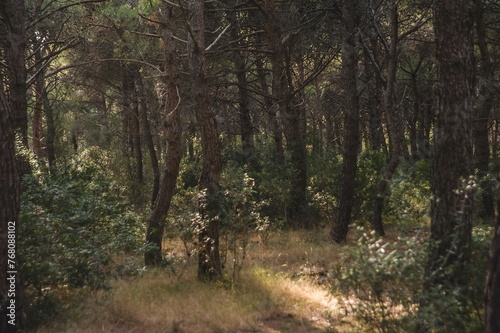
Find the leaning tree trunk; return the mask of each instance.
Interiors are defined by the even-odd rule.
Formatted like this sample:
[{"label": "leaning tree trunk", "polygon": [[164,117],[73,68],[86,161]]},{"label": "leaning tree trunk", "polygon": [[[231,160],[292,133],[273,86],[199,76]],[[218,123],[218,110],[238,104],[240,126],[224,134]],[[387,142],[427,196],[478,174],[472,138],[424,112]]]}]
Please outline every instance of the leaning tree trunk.
[{"label": "leaning tree trunk", "polygon": [[495,333],[500,332],[500,173],[497,179],[497,196],[495,232],[493,242],[491,247],[487,281],[486,283],[485,296],[485,306],[484,311],[485,333]]},{"label": "leaning tree trunk", "polygon": [[18,217],[20,206],[20,182],[16,162],[14,128],[9,106],[2,86],[0,84],[0,237],[1,237],[0,248],[0,331],[7,333],[20,331],[24,328],[25,324],[23,309],[23,287],[21,282],[18,263],[16,255],[16,237],[19,230],[18,221]]},{"label": "leaning tree trunk", "polygon": [[218,202],[217,197],[220,186],[220,177],[222,169],[222,162],[219,138],[214,110],[212,106],[207,78],[204,35],[205,29],[204,0],[189,0],[188,6],[190,35],[188,41],[188,54],[191,79],[191,94],[197,121],[200,127],[203,159],[202,171],[199,181],[199,189],[206,192],[205,198],[199,201],[199,211],[201,218],[201,223],[199,227],[199,239],[198,278],[202,281],[219,280],[222,276],[222,267],[219,250],[219,235],[220,223],[218,217]]},{"label": "leaning tree trunk", "polygon": [[[435,15],[436,56],[438,67],[438,80],[437,84],[438,106],[434,131],[434,145],[432,186],[433,198],[431,202],[431,243],[429,250],[424,283],[424,291],[439,287],[445,292],[454,292],[467,286],[462,275],[469,255],[472,225],[472,195],[468,181],[473,171],[472,164],[473,151],[472,146],[473,81],[474,77],[472,30],[473,32],[474,0],[441,0],[436,2]],[[432,330],[429,323],[425,323],[425,316],[421,316],[420,331],[427,332]],[[431,300],[421,303],[421,314],[431,307]],[[447,321],[438,324],[446,327]]]},{"label": "leaning tree trunk", "polygon": [[343,156],[341,192],[338,209],[331,232],[331,236],[333,240],[339,243],[344,242],[346,239],[354,205],[354,193],[360,135],[360,105],[358,87],[358,66],[359,54],[356,46],[358,37],[357,33],[358,21],[358,1],[344,0],[342,10],[344,27],[343,31],[342,52],[342,60],[343,80],[345,99],[344,121],[345,125],[345,136]]},{"label": "leaning tree trunk", "polygon": [[[167,152],[165,158],[165,167],[163,176],[157,196],[152,214],[148,222],[146,240],[155,247],[145,253],[145,265],[158,265],[162,259],[162,244],[165,218],[169,210],[178,176],[182,154],[182,132],[180,112],[180,95],[178,89],[178,72],[177,65],[178,61],[175,48],[176,42],[173,34],[174,28],[174,8],[169,4],[165,2],[162,8],[162,36],[165,60],[165,108],[164,121],[167,144]],[[152,141],[147,144],[152,146]]]}]

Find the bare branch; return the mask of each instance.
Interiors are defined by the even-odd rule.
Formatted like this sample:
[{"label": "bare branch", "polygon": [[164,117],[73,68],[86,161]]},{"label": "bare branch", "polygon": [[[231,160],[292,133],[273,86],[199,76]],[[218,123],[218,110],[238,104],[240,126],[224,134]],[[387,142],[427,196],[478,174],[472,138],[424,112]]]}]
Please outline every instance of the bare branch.
[{"label": "bare branch", "polygon": [[217,37],[205,50],[205,51],[209,51],[220,39],[231,26],[231,24],[230,24],[223,29],[223,30]]}]

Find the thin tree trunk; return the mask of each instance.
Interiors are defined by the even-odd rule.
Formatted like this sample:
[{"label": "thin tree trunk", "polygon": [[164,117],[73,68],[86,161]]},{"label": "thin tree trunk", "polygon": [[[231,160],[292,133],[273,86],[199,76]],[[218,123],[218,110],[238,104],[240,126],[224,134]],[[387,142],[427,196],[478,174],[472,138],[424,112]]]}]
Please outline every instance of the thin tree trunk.
[{"label": "thin tree trunk", "polygon": [[218,202],[217,198],[220,187],[220,177],[222,169],[222,162],[219,138],[214,110],[211,101],[207,77],[204,34],[205,30],[204,0],[189,0],[188,5],[190,35],[188,41],[188,54],[191,79],[191,95],[193,99],[193,105],[198,123],[200,127],[203,158],[202,172],[199,181],[199,189],[206,192],[206,199],[199,202],[199,210],[202,222],[199,228],[199,241],[198,278],[202,281],[209,281],[222,279],[222,267],[219,249],[219,235],[220,223],[218,217]]},{"label": "thin tree trunk", "polygon": [[[284,125],[284,131],[287,142],[287,150],[289,150],[292,173],[290,183],[290,201],[288,211],[288,218],[289,222],[292,227],[311,227],[310,222],[307,218],[307,201],[306,197],[307,183],[307,151],[305,141],[305,121],[306,115],[303,98],[299,92],[294,98],[291,93],[294,89],[291,57],[293,51],[291,45],[284,49],[285,70],[287,83],[283,86],[286,90],[283,93],[280,106],[283,113]],[[301,60],[295,62],[300,66]]]},{"label": "thin tree trunk", "polygon": [[265,106],[269,119],[269,123],[273,139],[275,146],[275,153],[276,159],[278,163],[283,164],[285,160],[283,144],[283,135],[281,127],[278,119],[277,112],[277,107],[270,96],[267,96],[270,94],[269,87],[266,77],[266,71],[263,64],[262,58],[258,56],[256,60],[256,65],[259,82],[260,87],[264,94],[265,95],[264,100]]},{"label": "thin tree trunk", "polygon": [[341,191],[338,208],[331,232],[332,239],[338,243],[345,242],[352,216],[352,211],[354,204],[354,193],[358,154],[358,150],[360,139],[360,105],[358,87],[358,66],[359,56],[357,48],[357,28],[359,23],[358,2],[350,0],[344,0],[342,8],[343,24],[342,57],[343,82],[345,98],[344,122],[346,131],[344,145],[342,171],[342,176]]},{"label": "thin tree trunk", "polygon": [[372,220],[372,224],[375,231],[381,236],[385,235],[382,217],[386,192],[389,184],[397,168],[402,151],[402,147],[404,139],[402,118],[398,111],[394,101],[396,84],[398,36],[399,25],[398,10],[398,1],[391,0],[391,38],[389,51],[387,56],[388,68],[384,105],[390,141],[391,145],[389,161],[381,179],[378,184],[376,195],[374,201],[374,212]]},{"label": "thin tree trunk", "polygon": [[19,230],[18,219],[20,204],[20,181],[16,161],[14,128],[10,110],[2,85],[0,85],[0,236],[2,240],[0,246],[0,331],[7,333],[22,331],[25,327],[24,310],[24,291],[20,275],[20,271],[15,244]]},{"label": "thin tree trunk", "polygon": [[46,143],[47,156],[50,172],[54,173],[56,169],[56,154],[55,150],[56,134],[56,129],[54,116],[54,112],[51,105],[49,100],[46,86],[44,84],[42,98],[43,100],[44,110],[46,121],[46,136],[45,145]]},{"label": "thin tree trunk", "polygon": [[382,103],[380,98],[382,82],[380,78],[380,74],[376,72],[375,64],[372,61],[378,61],[377,37],[371,28],[369,31],[370,44],[372,49],[373,60],[369,54],[370,50],[364,49],[364,59],[366,79],[368,87],[367,96],[367,100],[368,126],[370,135],[371,147],[374,150],[382,149],[385,145],[385,141],[382,124],[382,114],[381,116]]},{"label": "thin tree trunk", "polygon": [[162,244],[165,225],[164,226],[165,218],[168,213],[179,173],[181,159],[182,157],[182,130],[180,112],[180,95],[178,89],[178,69],[177,64],[179,61],[176,54],[176,41],[173,34],[174,29],[175,9],[169,4],[164,2],[162,9],[162,37],[164,50],[165,64],[165,105],[164,122],[167,141],[167,150],[165,158],[165,167],[163,176],[152,214],[148,222],[146,241],[155,247],[145,254],[145,264],[154,266],[159,264],[162,259]]},{"label": "thin tree trunk", "polygon": [[[245,57],[242,51],[235,50],[233,53],[233,58],[238,84],[240,125],[242,149],[246,162],[253,170],[257,170],[258,168],[254,142],[254,133],[250,110],[250,96],[248,90],[248,78],[247,80]],[[231,33],[232,40],[239,40],[239,23],[236,17],[236,10],[230,10],[227,15],[232,26]]]},{"label": "thin tree trunk", "polygon": [[[131,104],[130,108],[131,114],[130,120],[131,130],[131,137],[133,148],[135,163],[135,179],[137,188],[143,181],[143,165],[142,150],[140,130],[140,126],[139,107],[137,91],[135,81],[137,74],[135,69],[131,69],[131,92],[130,90]],[[138,192],[136,198],[139,194]]]},{"label": "thin tree trunk", "polygon": [[31,122],[32,136],[32,142],[33,152],[36,158],[42,163],[42,158],[44,157],[43,146],[43,123],[42,119],[43,107],[43,101],[41,97],[41,89],[40,85],[39,78],[35,84],[35,100]]},{"label": "thin tree trunk", "polygon": [[[473,125],[475,166],[479,171],[478,176],[481,178],[488,174],[490,169],[489,165],[490,159],[489,128],[488,130],[490,114],[494,104],[497,99],[498,90],[494,85],[494,70],[493,65],[488,47],[486,27],[484,20],[484,5],[482,0],[475,0],[475,15],[477,38],[477,42],[480,52],[480,67],[479,71],[481,79],[480,94]],[[482,217],[491,221],[494,217],[494,194],[492,189],[484,188],[482,194],[483,212]]]},{"label": "thin tree trunk", "polygon": [[139,115],[142,126],[143,135],[145,142],[150,158],[153,175],[153,186],[151,203],[154,208],[154,206],[159,189],[160,181],[160,175],[159,164],[155,147],[151,131],[150,123],[148,117],[148,106],[146,98],[146,94],[141,74],[138,72],[137,79],[138,98],[139,108]]}]

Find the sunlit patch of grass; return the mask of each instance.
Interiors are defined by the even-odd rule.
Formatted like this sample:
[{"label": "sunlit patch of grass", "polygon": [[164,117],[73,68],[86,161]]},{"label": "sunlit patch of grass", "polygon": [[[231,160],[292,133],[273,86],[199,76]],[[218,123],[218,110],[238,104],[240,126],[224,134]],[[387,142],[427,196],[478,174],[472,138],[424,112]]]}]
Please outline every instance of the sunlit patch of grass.
[{"label": "sunlit patch of grass", "polygon": [[197,332],[234,332],[238,330],[255,331],[262,320],[284,313],[306,318],[329,297],[327,292],[313,285],[298,281],[293,281],[283,275],[262,269],[248,269],[236,284],[209,284],[198,282],[191,273],[180,279],[167,275],[162,271],[152,271],[139,278],[115,281],[112,291],[95,293],[71,313],[66,313],[65,321],[44,330],[40,332]]},{"label": "sunlit patch of grass", "polygon": [[115,279],[109,291],[92,292],[48,326],[38,331],[42,333],[65,332],[86,333],[101,332],[148,333],[163,332],[207,333],[224,332],[269,332],[263,326],[269,320],[289,320],[293,323],[307,322],[309,329],[326,330],[331,323],[335,332],[349,332],[343,329],[341,319],[346,317],[340,313],[338,300],[332,295],[328,281],[332,276],[322,282],[314,273],[316,269],[330,275],[345,248],[330,241],[327,230],[273,232],[264,240],[256,236],[250,242],[243,268],[237,280],[210,284],[198,282],[196,278],[196,261],[194,257],[183,256],[182,244],[169,243],[169,254],[177,258],[172,267],[147,271],[143,275]]}]

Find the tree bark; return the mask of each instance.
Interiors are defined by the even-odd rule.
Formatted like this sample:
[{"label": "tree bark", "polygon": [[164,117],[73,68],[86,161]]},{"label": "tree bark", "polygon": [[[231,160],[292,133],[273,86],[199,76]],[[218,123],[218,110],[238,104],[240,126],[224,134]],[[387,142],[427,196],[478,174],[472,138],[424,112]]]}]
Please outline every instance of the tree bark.
[{"label": "tree bark", "polygon": [[179,172],[182,155],[182,130],[180,112],[180,95],[178,89],[178,76],[179,74],[177,65],[179,61],[176,54],[176,41],[173,34],[175,17],[174,8],[165,1],[162,8],[162,37],[165,61],[165,104],[164,123],[167,142],[167,150],[165,158],[165,167],[161,183],[152,214],[148,222],[146,241],[155,247],[145,254],[145,264],[149,266],[158,265],[162,259],[162,244],[165,218],[169,210]]},{"label": "tree bark", "polygon": [[[254,141],[254,133],[250,109],[250,97],[248,89],[247,68],[245,57],[242,51],[236,50],[233,53],[233,62],[235,67],[237,82],[238,80],[238,89],[239,101],[238,99],[240,122],[240,127],[242,150],[246,163],[250,166],[252,170],[258,170],[258,167]],[[227,14],[228,19],[232,27],[231,32],[231,36],[234,41],[239,40],[239,35],[240,25],[236,16],[236,10],[230,10]]]},{"label": "tree bark", "polygon": [[[438,285],[448,290],[456,290],[467,285],[462,276],[464,265],[468,261],[472,226],[472,195],[468,179],[472,174],[472,145],[473,83],[474,75],[472,37],[474,14],[474,0],[441,0],[436,2],[434,18],[436,42],[436,55],[438,67],[438,106],[434,131],[434,145],[432,186],[433,198],[431,202],[431,244],[429,250],[424,283],[424,290],[430,290]],[[421,323],[420,331],[427,332],[433,329]],[[426,308],[428,304],[422,303],[421,310]]]},{"label": "tree bark", "polygon": [[[1,236],[0,246],[0,331],[7,333],[21,331],[25,328],[24,309],[24,289],[21,281],[19,265],[17,258],[14,253],[8,251],[13,249],[12,241],[19,231],[18,218],[20,206],[20,181],[17,168],[15,148],[15,138],[13,121],[7,99],[2,85],[0,85],[0,238]],[[13,270],[17,273],[8,273]],[[10,306],[14,310],[9,310]]]},{"label": "tree bark", "polygon": [[[484,20],[484,5],[483,0],[474,0],[475,4],[475,18],[477,37],[477,42],[480,53],[479,69],[480,97],[477,102],[476,112],[474,116],[473,126],[474,146],[475,166],[479,171],[478,176],[481,178],[487,175],[490,169],[489,163],[490,159],[489,128],[489,120],[491,111],[497,99],[498,91],[494,84],[494,68],[487,42],[488,37]],[[482,217],[487,220],[491,221],[494,217],[494,194],[491,189],[483,188],[482,197],[482,202],[483,206]]]},{"label": "tree bark", "polygon": [[256,65],[257,73],[260,87],[265,96],[264,97],[264,103],[269,119],[269,124],[275,146],[275,153],[276,159],[278,163],[283,164],[285,160],[283,145],[283,135],[282,130],[277,114],[277,108],[273,100],[270,96],[269,86],[267,82],[266,76],[266,71],[263,64],[262,58],[259,55],[255,61]]},{"label": "tree bark", "polygon": [[396,76],[397,72],[399,32],[398,1],[391,0],[390,6],[391,24],[391,37],[389,51],[387,57],[387,64],[388,62],[386,89],[384,97],[384,105],[387,123],[390,142],[390,157],[382,177],[378,184],[376,195],[374,201],[374,211],[372,220],[372,224],[375,231],[381,236],[385,235],[384,227],[382,218],[386,193],[389,184],[399,164],[400,157],[402,152],[404,137],[403,121],[395,102]]},{"label": "tree bark", "polygon": [[160,183],[160,175],[159,164],[151,130],[150,122],[148,118],[148,106],[146,98],[146,94],[142,77],[140,73],[138,73],[137,78],[138,99],[139,107],[139,115],[142,126],[143,135],[145,142],[150,158],[153,175],[153,186],[151,203],[154,208],[154,206],[159,189]]},{"label": "tree bark", "polygon": [[12,119],[15,130],[18,132],[23,143],[27,146],[28,142],[28,127],[27,104],[26,93],[27,95],[27,74],[25,62],[25,54],[27,42],[26,38],[25,29],[26,17],[24,0],[5,0],[0,2],[0,14],[4,23],[4,28],[8,30],[5,36],[5,57],[7,68],[9,68],[8,78],[9,92],[9,102],[12,112]]},{"label": "tree bark", "polygon": [[222,169],[222,162],[219,138],[214,110],[211,101],[207,77],[204,34],[205,30],[204,0],[188,0],[188,22],[190,31],[188,42],[188,49],[189,67],[191,78],[191,95],[193,99],[193,105],[198,123],[200,127],[203,162],[198,188],[206,193],[205,199],[199,201],[199,211],[202,221],[199,227],[199,239],[198,276],[199,280],[204,281],[218,280],[222,278],[222,267],[219,250],[219,235],[220,223],[218,217],[218,202],[217,198],[220,187],[220,177]]},{"label": "tree bark", "polygon": [[137,91],[136,86],[137,69],[131,67],[131,77],[130,75],[131,83],[131,92],[130,90],[131,104],[130,109],[131,113],[130,124],[132,145],[134,154],[135,164],[135,178],[137,188],[143,181],[143,161],[142,152],[140,124],[139,107]]},{"label": "tree bark", "polygon": [[345,138],[343,150],[342,178],[340,199],[337,212],[331,232],[332,239],[338,243],[345,242],[352,216],[352,211],[354,204],[354,193],[360,135],[360,106],[358,86],[358,66],[359,56],[357,46],[359,18],[358,5],[358,1],[344,0],[342,8],[343,33],[342,48],[342,61],[343,81],[345,100],[344,120],[345,126]]}]

